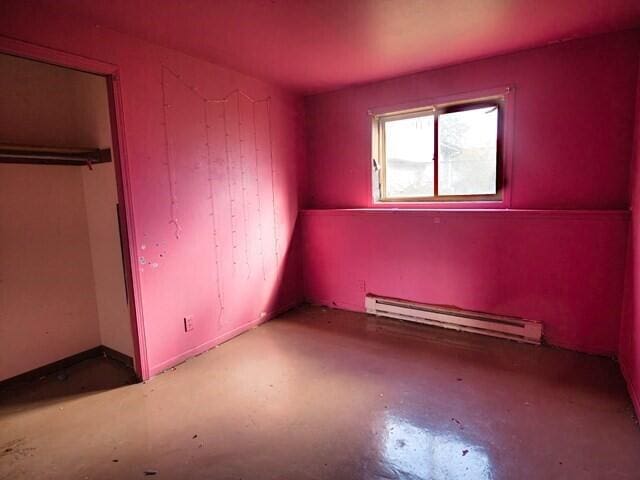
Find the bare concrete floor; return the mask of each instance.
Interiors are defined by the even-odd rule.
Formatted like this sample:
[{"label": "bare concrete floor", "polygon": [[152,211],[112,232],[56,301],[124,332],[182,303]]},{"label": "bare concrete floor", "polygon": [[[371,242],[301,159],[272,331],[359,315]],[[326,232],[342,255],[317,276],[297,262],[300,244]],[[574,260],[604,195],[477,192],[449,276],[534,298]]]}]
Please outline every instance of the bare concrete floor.
[{"label": "bare concrete floor", "polygon": [[143,384],[129,385],[129,373],[106,360],[86,361],[70,370],[68,380],[49,379],[22,389],[0,392],[0,479],[131,479],[148,477],[174,479],[594,479],[640,479],[640,435],[624,385],[613,360],[395,322],[347,312],[305,307],[274,320]]}]

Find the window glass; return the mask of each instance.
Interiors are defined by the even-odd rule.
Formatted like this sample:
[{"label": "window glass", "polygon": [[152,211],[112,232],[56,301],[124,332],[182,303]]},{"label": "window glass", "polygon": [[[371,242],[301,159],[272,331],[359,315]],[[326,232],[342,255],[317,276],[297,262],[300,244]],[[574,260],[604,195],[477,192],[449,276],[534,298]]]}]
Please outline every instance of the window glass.
[{"label": "window glass", "polygon": [[479,195],[496,193],[497,155],[498,110],[493,106],[486,108],[480,108],[448,113],[443,113],[438,116],[438,195]]},{"label": "window glass", "polygon": [[385,121],[386,173],[386,196],[392,198],[429,197],[434,195],[434,118],[433,114]]}]

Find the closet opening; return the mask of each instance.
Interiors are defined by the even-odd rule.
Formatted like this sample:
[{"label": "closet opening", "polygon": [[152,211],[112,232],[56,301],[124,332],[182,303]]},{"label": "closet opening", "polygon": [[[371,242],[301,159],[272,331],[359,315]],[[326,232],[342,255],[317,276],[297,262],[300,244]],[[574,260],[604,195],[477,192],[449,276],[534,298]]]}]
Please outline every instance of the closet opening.
[{"label": "closet opening", "polygon": [[[0,353],[0,389],[14,389],[14,402],[42,400],[39,391],[65,396],[113,388],[135,382],[143,377],[140,360],[127,227],[127,213],[120,162],[113,85],[114,78],[0,52],[0,165]],[[49,383],[59,383],[52,390]]]}]

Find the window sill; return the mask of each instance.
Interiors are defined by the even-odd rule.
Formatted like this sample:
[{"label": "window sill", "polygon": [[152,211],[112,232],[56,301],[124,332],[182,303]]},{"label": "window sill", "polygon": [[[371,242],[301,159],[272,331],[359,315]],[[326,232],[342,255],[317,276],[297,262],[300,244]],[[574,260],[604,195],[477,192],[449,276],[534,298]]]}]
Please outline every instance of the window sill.
[{"label": "window sill", "polygon": [[460,210],[500,210],[509,209],[504,199],[496,199],[494,200],[459,200],[419,201],[375,201],[370,208],[375,209],[394,209],[443,210],[451,209]]},{"label": "window sill", "polygon": [[508,218],[516,219],[523,218],[544,218],[571,219],[599,219],[606,218],[627,221],[630,215],[630,210],[589,210],[519,209],[497,208],[419,208],[403,204],[401,208],[393,207],[353,208],[321,209],[307,209],[299,211],[302,216],[353,216],[370,215],[377,216],[394,215],[398,216],[439,217],[447,218],[456,217],[497,218],[503,219]]}]

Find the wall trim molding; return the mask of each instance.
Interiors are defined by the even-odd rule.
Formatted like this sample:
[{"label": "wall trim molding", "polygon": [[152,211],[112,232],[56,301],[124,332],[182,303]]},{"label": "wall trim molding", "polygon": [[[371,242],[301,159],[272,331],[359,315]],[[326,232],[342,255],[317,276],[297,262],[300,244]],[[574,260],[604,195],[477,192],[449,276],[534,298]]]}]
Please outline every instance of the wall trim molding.
[{"label": "wall trim molding", "polygon": [[632,212],[628,210],[557,210],[535,209],[452,209],[379,207],[377,208],[315,209],[305,209],[300,211],[300,216],[344,216],[395,215],[399,217],[415,216],[420,217],[441,217],[445,218],[458,217],[493,218],[498,219],[533,219],[537,218],[567,220],[596,220],[628,221]]}]

